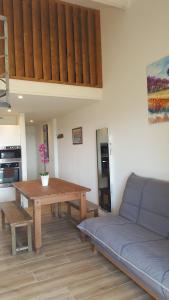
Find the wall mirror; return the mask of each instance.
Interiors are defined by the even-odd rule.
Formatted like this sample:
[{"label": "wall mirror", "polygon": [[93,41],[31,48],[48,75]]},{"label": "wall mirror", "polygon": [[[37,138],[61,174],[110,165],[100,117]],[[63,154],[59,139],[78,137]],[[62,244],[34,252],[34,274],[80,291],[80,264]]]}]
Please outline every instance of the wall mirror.
[{"label": "wall mirror", "polygon": [[96,134],[97,152],[97,162],[98,182],[98,186],[99,204],[100,208],[106,211],[111,212],[111,198],[110,183],[110,179],[109,158],[109,153],[108,132],[108,128],[104,128],[96,130]]}]

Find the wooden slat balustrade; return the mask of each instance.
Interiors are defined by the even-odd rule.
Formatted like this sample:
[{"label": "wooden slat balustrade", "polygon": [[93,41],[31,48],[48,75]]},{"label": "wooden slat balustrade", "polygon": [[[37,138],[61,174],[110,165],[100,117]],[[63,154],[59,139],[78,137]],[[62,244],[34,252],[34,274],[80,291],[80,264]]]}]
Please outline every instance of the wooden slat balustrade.
[{"label": "wooden slat balustrade", "polygon": [[[0,0],[0,14],[6,16],[8,21],[9,47],[9,65],[10,77],[17,79],[31,80],[69,84],[96,87],[102,87],[102,68],[100,11],[56,0]],[[4,61],[0,61],[0,74],[4,72]],[[0,42],[0,54],[4,46],[2,40]],[[0,25],[0,35],[3,35],[1,23]]]}]

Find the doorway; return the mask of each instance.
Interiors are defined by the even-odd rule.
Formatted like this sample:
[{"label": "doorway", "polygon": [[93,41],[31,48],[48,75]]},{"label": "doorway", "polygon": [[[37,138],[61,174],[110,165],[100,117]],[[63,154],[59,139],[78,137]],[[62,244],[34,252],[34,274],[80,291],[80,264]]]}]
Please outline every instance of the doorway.
[{"label": "doorway", "polygon": [[108,128],[104,128],[96,130],[96,134],[97,154],[97,163],[98,183],[99,204],[99,205],[102,209],[106,211],[111,212],[111,199],[110,182],[110,178],[109,157],[109,153],[108,132]]}]

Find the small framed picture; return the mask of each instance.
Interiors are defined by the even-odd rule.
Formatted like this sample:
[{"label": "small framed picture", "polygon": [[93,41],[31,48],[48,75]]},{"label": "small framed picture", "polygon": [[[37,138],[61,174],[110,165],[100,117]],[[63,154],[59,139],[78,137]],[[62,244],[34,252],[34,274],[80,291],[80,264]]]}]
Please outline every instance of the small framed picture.
[{"label": "small framed picture", "polygon": [[72,129],[72,139],[73,145],[82,144],[83,142],[82,131],[82,127],[80,127]]}]

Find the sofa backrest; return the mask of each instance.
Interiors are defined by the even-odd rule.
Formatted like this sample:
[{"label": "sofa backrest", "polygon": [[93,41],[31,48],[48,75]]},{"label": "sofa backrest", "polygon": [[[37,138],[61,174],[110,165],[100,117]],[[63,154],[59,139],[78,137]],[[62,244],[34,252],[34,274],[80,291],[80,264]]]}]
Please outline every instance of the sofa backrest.
[{"label": "sofa backrest", "polygon": [[138,224],[139,224],[165,237],[169,237],[169,182],[166,182],[161,180],[149,179],[147,183],[144,188],[143,193],[142,201],[140,211],[139,210]]},{"label": "sofa backrest", "polygon": [[143,177],[138,176],[133,173],[129,176],[129,177],[127,181],[123,195],[122,202],[119,214],[123,217],[124,217],[131,221],[136,223],[138,219],[139,211],[141,203],[142,197],[142,192],[146,182],[148,181]]},{"label": "sofa backrest", "polygon": [[[120,215],[125,217],[130,220],[137,223],[142,226],[161,235],[166,238],[169,237],[169,182],[155,179],[145,178],[132,174],[128,179],[124,193],[123,200],[120,211]],[[137,197],[135,204],[135,209],[133,209],[134,205],[134,201]]]}]

